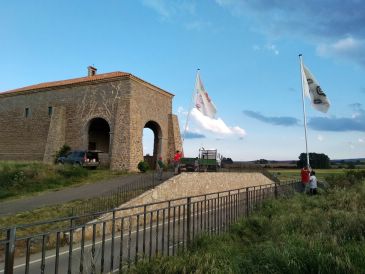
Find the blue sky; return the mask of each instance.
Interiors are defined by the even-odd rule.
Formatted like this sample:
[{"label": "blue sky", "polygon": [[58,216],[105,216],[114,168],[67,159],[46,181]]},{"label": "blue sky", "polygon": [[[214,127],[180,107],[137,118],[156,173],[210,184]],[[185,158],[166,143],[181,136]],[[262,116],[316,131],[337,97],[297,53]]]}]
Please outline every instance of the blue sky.
[{"label": "blue sky", "polygon": [[[306,65],[316,77],[332,104],[327,114],[313,110],[307,101],[308,135],[309,152],[326,153],[331,159],[365,157],[365,2],[358,0],[307,1],[285,0],[278,1],[258,0],[254,1],[242,0],[111,0],[105,1],[87,0],[30,1],[4,0],[0,5],[0,90],[4,91],[38,83],[86,76],[87,65],[95,65],[100,73],[119,71],[129,72],[174,94],[173,110],[179,117],[181,131],[183,131],[194,88],[196,69],[200,68],[201,78],[218,111],[216,120],[207,121],[194,110],[188,125],[189,130],[184,143],[184,151],[187,156],[196,156],[199,147],[216,148],[225,156],[236,160],[275,159],[279,160],[296,159],[305,148],[301,99],[301,85],[298,54],[302,53]],[[145,133],[145,154],[152,148],[148,129]]]}]

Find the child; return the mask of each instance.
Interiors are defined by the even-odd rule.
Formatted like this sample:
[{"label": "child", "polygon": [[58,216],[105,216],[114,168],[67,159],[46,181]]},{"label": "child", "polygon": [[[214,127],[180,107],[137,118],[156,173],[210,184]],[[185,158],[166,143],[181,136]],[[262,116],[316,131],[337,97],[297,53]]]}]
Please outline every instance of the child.
[{"label": "child", "polygon": [[315,175],[315,171],[311,171],[311,173],[309,185],[310,189],[310,195],[316,195],[317,193],[317,179]]}]

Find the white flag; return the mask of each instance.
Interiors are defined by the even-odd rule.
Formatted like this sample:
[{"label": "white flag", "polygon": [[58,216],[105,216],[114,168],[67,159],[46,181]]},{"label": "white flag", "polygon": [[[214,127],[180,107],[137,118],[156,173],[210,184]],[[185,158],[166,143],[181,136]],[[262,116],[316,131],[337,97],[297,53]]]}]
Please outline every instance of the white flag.
[{"label": "white flag", "polygon": [[202,82],[200,78],[199,74],[197,74],[196,88],[195,107],[202,113],[206,116],[210,117],[211,118],[215,118],[216,110],[216,108],[214,104],[205,90]]},{"label": "white flag", "polygon": [[301,69],[302,75],[303,87],[305,95],[309,97],[311,100],[312,106],[317,110],[326,113],[330,107],[330,103],[326,95],[321,88],[318,82],[313,75],[309,70],[303,63]]}]

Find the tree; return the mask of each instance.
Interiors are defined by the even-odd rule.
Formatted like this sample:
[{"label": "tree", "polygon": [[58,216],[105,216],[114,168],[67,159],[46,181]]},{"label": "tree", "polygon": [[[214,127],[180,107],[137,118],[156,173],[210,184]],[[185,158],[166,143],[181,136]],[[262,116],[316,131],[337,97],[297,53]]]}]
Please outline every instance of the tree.
[{"label": "tree", "polygon": [[267,164],[270,162],[268,160],[264,159],[263,159],[256,160],[256,163],[259,164]]},{"label": "tree", "polygon": [[[325,169],[330,168],[330,161],[329,157],[325,154],[321,153],[322,154],[313,153],[309,153],[309,161],[310,165],[312,168],[316,168]],[[297,165],[300,169],[301,168],[307,165],[307,157],[306,153],[301,153],[299,157],[299,162],[298,160]]]},{"label": "tree", "polygon": [[57,163],[58,158],[64,156],[66,156],[69,151],[71,151],[71,147],[66,144],[64,144],[56,153],[54,157],[54,162]]}]

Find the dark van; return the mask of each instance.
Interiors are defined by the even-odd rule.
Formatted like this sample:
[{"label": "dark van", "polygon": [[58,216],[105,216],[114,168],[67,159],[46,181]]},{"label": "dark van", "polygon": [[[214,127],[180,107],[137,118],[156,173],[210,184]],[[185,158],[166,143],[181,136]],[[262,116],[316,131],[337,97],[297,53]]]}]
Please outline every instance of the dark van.
[{"label": "dark van", "polygon": [[98,155],[99,151],[79,150],[75,150],[70,152],[65,156],[62,156],[57,159],[57,163],[62,164],[67,164],[78,165],[84,167],[89,167],[93,169],[94,169],[100,165],[100,163]]}]

